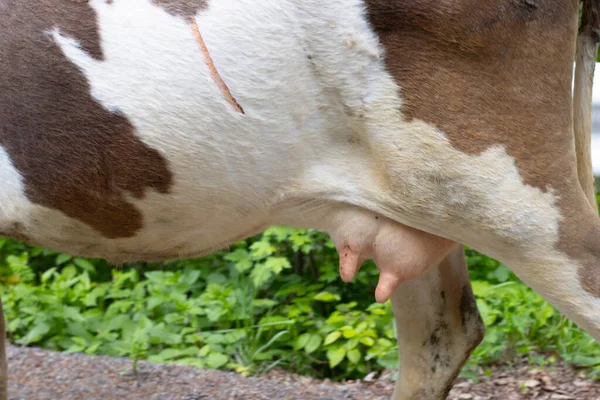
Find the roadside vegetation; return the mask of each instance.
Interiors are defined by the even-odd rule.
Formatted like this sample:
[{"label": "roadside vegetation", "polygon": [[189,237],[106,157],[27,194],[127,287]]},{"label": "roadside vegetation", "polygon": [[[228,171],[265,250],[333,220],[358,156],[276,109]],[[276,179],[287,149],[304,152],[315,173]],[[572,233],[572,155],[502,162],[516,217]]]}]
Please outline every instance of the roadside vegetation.
[{"label": "roadside vegetation", "polygon": [[[20,345],[41,347],[61,351],[131,357],[134,370],[138,360],[187,364],[208,368],[233,370],[248,375],[262,373],[277,367],[308,375],[336,380],[361,378],[372,372],[396,368],[397,358],[393,317],[389,303],[382,305],[375,303],[374,293],[378,272],[372,263],[365,264],[352,284],[344,284],[339,277],[337,253],[326,235],[315,231],[273,227],[259,236],[237,243],[228,250],[198,259],[158,264],[132,264],[117,269],[103,261],[78,258],[0,238],[0,290],[5,306],[10,341]],[[484,342],[476,349],[462,375],[473,378],[486,371],[488,365],[526,356],[533,364],[551,363],[559,359],[586,368],[592,376],[600,374],[600,346],[523,283],[502,264],[467,248],[469,269],[478,304],[487,328]]]}]

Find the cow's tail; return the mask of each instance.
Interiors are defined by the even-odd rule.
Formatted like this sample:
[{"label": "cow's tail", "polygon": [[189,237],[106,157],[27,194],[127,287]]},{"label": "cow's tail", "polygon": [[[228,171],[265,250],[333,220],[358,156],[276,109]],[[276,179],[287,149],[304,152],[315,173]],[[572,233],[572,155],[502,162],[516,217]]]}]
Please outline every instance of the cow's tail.
[{"label": "cow's tail", "polygon": [[592,91],[596,59],[598,52],[598,43],[600,39],[600,0],[582,0],[582,11],[581,22],[577,40],[577,45],[574,92],[573,114],[575,143],[577,158],[578,175],[580,183],[588,199],[594,208],[598,208],[595,196],[594,179],[592,168],[591,145],[591,124],[592,102]]}]

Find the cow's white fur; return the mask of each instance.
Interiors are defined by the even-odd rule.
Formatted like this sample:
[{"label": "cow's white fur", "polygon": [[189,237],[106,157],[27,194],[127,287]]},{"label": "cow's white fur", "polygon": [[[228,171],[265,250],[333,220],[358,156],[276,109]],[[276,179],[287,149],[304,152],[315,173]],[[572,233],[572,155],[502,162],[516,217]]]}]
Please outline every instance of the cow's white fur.
[{"label": "cow's white fur", "polygon": [[[467,244],[507,263],[519,276],[600,340],[600,302],[581,289],[573,260],[555,249],[561,218],[555,195],[524,184],[513,160],[500,145],[475,156],[457,151],[437,128],[420,121],[404,121],[397,85],[384,68],[382,49],[365,18],[361,0],[263,0],[222,0],[213,2],[196,19],[217,68],[246,114],[241,116],[231,108],[211,78],[188,23],[145,0],[113,1],[91,0],[98,14],[105,60],[97,61],[80,49],[75,41],[56,29],[49,33],[67,56],[88,77],[94,97],[109,110],[120,110],[133,123],[141,140],[165,155],[175,179],[172,193],[165,195],[149,192],[144,200],[130,199],[143,212],[145,228],[134,239],[108,240],[74,220],[26,203],[23,194],[9,194],[0,219],[34,221],[23,215],[34,208],[52,223],[27,226],[29,234],[57,247],[103,256],[133,258],[184,256],[205,253],[272,224],[292,224],[336,232],[335,215],[351,206],[375,212],[402,223]],[[0,152],[1,174],[18,189],[18,175]],[[95,242],[95,249],[82,247],[84,242]],[[73,228],[82,245],[73,242]]]},{"label": "cow's white fur", "polygon": [[0,145],[0,182],[2,182],[2,189],[0,192],[0,222],[7,223],[12,216],[21,216],[26,215],[26,211],[22,209],[27,206],[28,202],[24,195],[24,189],[21,176],[12,165],[9,157],[5,150]]}]

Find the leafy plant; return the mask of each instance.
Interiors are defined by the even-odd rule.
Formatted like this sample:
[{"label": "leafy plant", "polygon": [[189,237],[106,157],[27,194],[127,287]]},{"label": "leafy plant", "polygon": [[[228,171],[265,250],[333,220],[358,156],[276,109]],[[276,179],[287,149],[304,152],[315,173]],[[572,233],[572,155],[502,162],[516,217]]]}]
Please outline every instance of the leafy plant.
[{"label": "leafy plant", "polygon": [[[62,351],[130,357],[134,373],[139,359],[233,370],[248,375],[263,373],[275,367],[287,368],[295,372],[340,380],[360,378],[373,371],[395,368],[398,362],[393,315],[389,304],[376,304],[373,297],[378,272],[372,263],[366,263],[351,284],[343,284],[339,278],[337,253],[328,236],[315,231],[273,227],[261,235],[235,244],[231,249],[198,259],[158,264],[137,263],[119,271],[101,260],[85,260],[0,238],[0,279],[10,340],[21,345],[42,347]],[[478,305],[487,326],[485,341],[476,349],[463,374],[470,377],[486,364],[505,361],[516,355],[526,356],[538,363],[559,358],[590,369],[591,374],[600,372],[600,349],[596,342],[566,319],[501,264],[467,248],[469,269]]]}]

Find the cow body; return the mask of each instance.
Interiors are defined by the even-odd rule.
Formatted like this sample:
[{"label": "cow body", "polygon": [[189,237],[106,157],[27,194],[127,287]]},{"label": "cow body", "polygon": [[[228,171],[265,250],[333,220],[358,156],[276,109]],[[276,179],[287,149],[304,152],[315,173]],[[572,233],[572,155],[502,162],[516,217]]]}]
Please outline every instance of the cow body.
[{"label": "cow body", "polygon": [[[414,1],[350,0],[206,1],[91,0],[84,4],[67,0],[42,0],[28,4],[15,0],[0,1],[0,232],[65,252],[114,260],[159,260],[203,255],[278,223],[329,231],[340,253],[342,278],[349,281],[364,259],[373,257],[382,273],[377,299],[384,302],[402,281],[393,297],[404,363],[396,398],[439,399],[482,334],[459,243],[464,243],[502,261],[592,335],[600,340],[600,279],[595,272],[600,246],[600,224],[578,184],[572,133],[570,89],[578,2],[573,0],[531,1]],[[424,390],[432,379],[439,384]]]},{"label": "cow body", "polygon": [[[3,191],[3,226],[18,225],[18,234],[65,252],[115,260],[155,260],[203,255],[278,223],[327,230],[355,255],[347,280],[365,257],[407,260],[397,256],[400,244],[391,231],[383,214],[395,215],[385,208],[395,202],[382,161],[370,156],[369,124],[381,124],[398,113],[397,88],[381,62],[383,51],[364,16],[363,4],[357,1],[339,16],[343,1],[317,9],[313,4],[268,2],[257,8],[255,2],[218,2],[199,15],[196,22],[210,48],[211,57],[245,111],[239,114],[227,101],[213,79],[187,18],[148,1],[106,3],[93,2],[99,33],[89,35],[90,26],[72,27],[41,21],[35,46],[23,61],[27,65],[39,54],[39,70],[33,70],[29,79],[47,79],[47,96],[56,98],[40,117],[39,107],[16,104],[21,98],[6,98],[9,108],[21,113],[10,128],[20,133],[3,136],[4,151],[0,155],[8,190]],[[439,261],[452,248],[449,240],[438,252],[439,238],[430,237],[432,245],[413,258],[428,260],[404,267],[405,276],[419,275],[425,267]],[[39,119],[23,139],[24,129],[16,121]],[[78,82],[76,94],[61,88],[69,81]],[[356,217],[360,222],[348,238],[348,221]],[[409,168],[422,162],[422,156],[404,160]],[[377,239],[383,254],[377,257],[370,250]],[[414,191],[406,201],[416,203],[421,194]],[[50,157],[43,141],[54,143]],[[53,46],[53,58],[43,51],[47,45]],[[55,102],[68,109],[57,115]],[[83,111],[81,98],[85,98],[91,110]],[[272,24],[251,23],[270,17]],[[92,43],[83,42],[80,37],[97,37]],[[43,67],[51,59],[56,72]],[[382,132],[382,147],[391,132]],[[15,63],[6,68],[27,70]],[[411,132],[410,126],[397,127]]]},{"label": "cow body", "polygon": [[[10,187],[3,191],[3,204],[16,206],[3,208],[2,223],[19,222],[19,233],[73,253],[116,259],[162,259],[203,254],[258,232],[275,223],[314,224],[324,218],[314,212],[331,213],[334,204],[344,203],[365,209],[365,200],[382,189],[381,172],[362,141],[365,109],[362,99],[378,88],[369,89],[369,80],[375,77],[374,85],[391,85],[392,101],[398,101],[393,82],[383,70],[381,50],[356,1],[342,19],[338,14],[344,2],[316,11],[311,4],[268,2],[257,7],[255,2],[217,2],[198,16],[198,24],[217,66],[246,113],[241,115],[231,107],[213,81],[187,19],[149,1],[116,2],[90,2],[97,15],[99,55],[94,55],[76,32],[71,34],[59,25],[46,29],[43,46],[54,45],[65,66],[60,77],[40,66],[38,79],[56,80],[57,87],[70,80],[85,79],[86,84],[79,87],[106,115],[88,117],[78,97],[56,98],[58,90],[50,85],[56,102],[63,103],[70,115],[52,126],[42,126],[57,118],[55,104],[48,105],[47,116],[29,138],[30,151],[18,151],[25,140],[3,137],[2,170]],[[46,194],[30,176],[34,157],[45,159]],[[73,124],[73,114],[82,114],[82,124],[74,126],[71,139],[60,133],[65,124]],[[23,119],[36,113],[13,99],[7,99]],[[63,145],[50,160],[44,140]],[[312,40],[305,32],[320,24],[323,32],[314,34],[317,43],[303,43]],[[354,49],[344,47],[347,30],[358,43]],[[327,54],[333,40],[342,43],[336,54]],[[67,196],[81,198],[78,211]],[[118,169],[109,164],[111,157],[120,158]],[[107,126],[103,131],[88,128],[92,124]],[[257,22],[269,18],[270,25]]]}]

